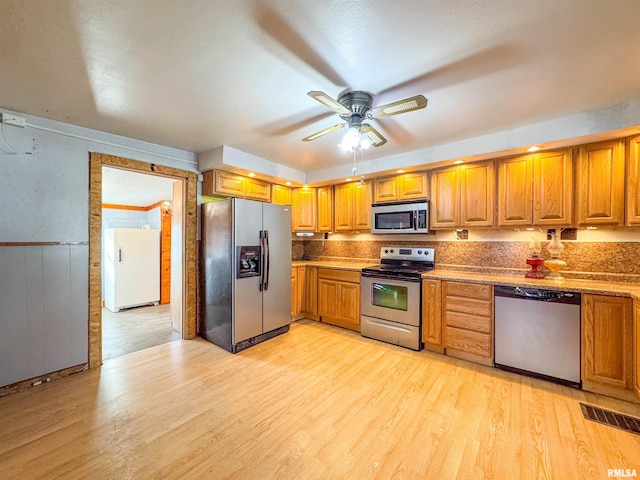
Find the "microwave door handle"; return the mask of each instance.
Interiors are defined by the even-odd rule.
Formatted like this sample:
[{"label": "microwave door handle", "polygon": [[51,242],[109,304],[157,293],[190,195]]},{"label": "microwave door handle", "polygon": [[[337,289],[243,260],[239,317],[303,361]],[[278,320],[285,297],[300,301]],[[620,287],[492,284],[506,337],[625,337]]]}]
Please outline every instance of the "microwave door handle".
[{"label": "microwave door handle", "polygon": [[419,211],[415,210],[413,212],[413,229],[416,230],[417,230],[418,212]]}]

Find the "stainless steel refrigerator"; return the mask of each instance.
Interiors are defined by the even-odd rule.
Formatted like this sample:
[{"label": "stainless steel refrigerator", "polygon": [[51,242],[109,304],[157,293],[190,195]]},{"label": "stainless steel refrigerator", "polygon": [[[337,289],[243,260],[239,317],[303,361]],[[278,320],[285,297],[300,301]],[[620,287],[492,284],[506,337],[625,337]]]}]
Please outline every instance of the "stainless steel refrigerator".
[{"label": "stainless steel refrigerator", "polygon": [[200,332],[203,338],[233,353],[238,352],[289,330],[291,319],[291,207],[235,198],[202,205],[202,261],[204,282],[202,286]]}]

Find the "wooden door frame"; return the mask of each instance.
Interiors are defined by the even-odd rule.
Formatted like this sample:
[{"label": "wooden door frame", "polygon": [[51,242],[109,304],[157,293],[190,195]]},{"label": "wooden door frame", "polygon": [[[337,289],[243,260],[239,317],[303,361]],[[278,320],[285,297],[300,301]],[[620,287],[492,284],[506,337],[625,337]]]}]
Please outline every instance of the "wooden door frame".
[{"label": "wooden door frame", "polygon": [[102,363],[102,293],[101,288],[102,274],[101,270],[102,260],[102,167],[106,166],[119,168],[141,173],[168,177],[183,180],[186,191],[184,197],[185,201],[183,218],[184,232],[183,259],[183,294],[182,339],[190,339],[196,336],[196,295],[197,273],[196,214],[197,204],[197,173],[179,169],[111,155],[89,152],[89,314],[89,325],[88,346],[89,368],[99,367]]}]

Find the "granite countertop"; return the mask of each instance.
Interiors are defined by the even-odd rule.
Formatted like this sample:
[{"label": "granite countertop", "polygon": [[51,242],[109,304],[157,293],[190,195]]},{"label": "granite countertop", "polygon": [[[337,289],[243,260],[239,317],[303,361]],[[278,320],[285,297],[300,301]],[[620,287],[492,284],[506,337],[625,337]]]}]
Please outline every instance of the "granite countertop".
[{"label": "granite countertop", "polygon": [[[596,281],[597,280],[565,279],[560,280],[546,279],[530,279],[523,276],[491,274],[483,274],[452,270],[436,269],[421,274],[423,279],[432,279],[462,281],[485,284],[512,286],[524,286],[542,288],[552,290],[565,290],[577,292],[631,297],[640,301],[640,285],[633,283]],[[376,260],[366,261],[350,261],[324,260],[320,261],[308,260],[293,260],[292,267],[308,266],[358,271],[366,267],[380,264]]]},{"label": "granite countertop", "polygon": [[460,271],[436,269],[422,274],[423,279],[433,279],[448,280],[497,285],[534,287],[552,290],[566,290],[585,293],[603,294],[617,296],[625,296],[640,300],[640,285],[634,283],[614,282],[607,282],[591,280],[565,279],[556,280],[550,279],[530,279],[523,276],[516,276],[472,273]]},{"label": "granite countertop", "polygon": [[292,263],[292,267],[303,266],[307,266],[338,269],[345,270],[359,271],[366,267],[379,264],[379,261],[373,260],[368,262],[358,261],[322,261],[294,260]]}]

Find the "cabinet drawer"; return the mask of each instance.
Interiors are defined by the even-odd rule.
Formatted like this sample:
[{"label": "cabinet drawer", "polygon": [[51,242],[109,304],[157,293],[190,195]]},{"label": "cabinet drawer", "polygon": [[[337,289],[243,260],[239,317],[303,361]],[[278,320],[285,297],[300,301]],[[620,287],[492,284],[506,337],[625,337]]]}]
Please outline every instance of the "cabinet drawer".
[{"label": "cabinet drawer", "polygon": [[360,272],[356,271],[340,270],[335,269],[319,268],[318,273],[319,278],[329,279],[355,283],[360,283]]},{"label": "cabinet drawer", "polygon": [[461,329],[449,326],[445,327],[445,347],[468,353],[490,358],[492,357],[491,335]]},{"label": "cabinet drawer", "polygon": [[477,332],[489,334],[492,332],[492,319],[489,317],[483,317],[456,312],[446,311],[445,318],[446,325]]},{"label": "cabinet drawer", "polygon": [[492,302],[484,300],[478,300],[471,298],[459,297],[447,295],[445,299],[445,310],[447,313],[452,312],[458,312],[470,314],[483,317],[492,317]]},{"label": "cabinet drawer", "polygon": [[476,299],[492,300],[492,285],[468,283],[464,282],[451,282],[447,281],[445,284],[445,295],[453,295],[463,297],[470,297]]}]

